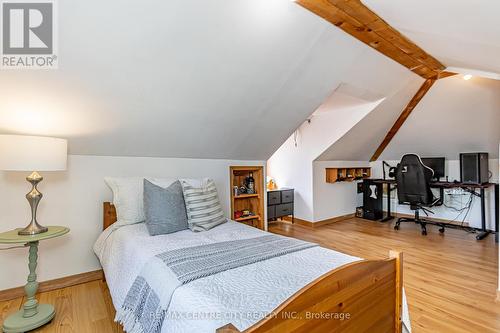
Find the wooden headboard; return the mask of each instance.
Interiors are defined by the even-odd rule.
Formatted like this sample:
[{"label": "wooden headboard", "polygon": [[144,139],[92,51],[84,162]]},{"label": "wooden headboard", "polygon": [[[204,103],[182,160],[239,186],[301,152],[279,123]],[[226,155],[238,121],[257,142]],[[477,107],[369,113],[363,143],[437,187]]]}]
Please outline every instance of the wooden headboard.
[{"label": "wooden headboard", "polygon": [[114,205],[110,202],[104,202],[103,205],[103,230],[104,230],[117,221],[116,209]]}]

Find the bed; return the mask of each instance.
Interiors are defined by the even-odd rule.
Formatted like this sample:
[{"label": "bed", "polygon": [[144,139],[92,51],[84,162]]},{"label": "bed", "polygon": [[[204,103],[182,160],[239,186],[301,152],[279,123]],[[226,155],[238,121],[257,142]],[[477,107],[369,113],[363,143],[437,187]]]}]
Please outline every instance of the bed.
[{"label": "bed", "polygon": [[[167,314],[161,328],[161,333],[206,332],[216,333],[300,332],[411,332],[402,285],[402,253],[392,251],[386,260],[365,260],[320,247],[315,247],[229,270],[195,280],[176,289],[171,299]],[[163,251],[227,241],[248,239],[268,233],[233,221],[229,221],[206,232],[196,233],[186,230],[167,235],[150,237],[143,222],[115,228],[116,212],[112,203],[104,202],[103,232],[95,243],[94,250],[102,265],[114,305],[118,309],[123,303],[135,277],[149,258]]]}]

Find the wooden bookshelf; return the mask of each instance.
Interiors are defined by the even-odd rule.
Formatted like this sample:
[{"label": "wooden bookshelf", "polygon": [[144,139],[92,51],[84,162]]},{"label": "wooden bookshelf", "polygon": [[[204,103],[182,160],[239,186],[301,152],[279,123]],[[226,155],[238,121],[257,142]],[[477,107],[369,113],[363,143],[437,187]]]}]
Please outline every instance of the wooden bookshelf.
[{"label": "wooden bookshelf", "polygon": [[[264,230],[264,203],[265,187],[263,175],[263,166],[230,166],[230,182],[231,204],[231,218],[236,221]],[[256,194],[242,194],[235,196],[233,188],[235,186],[241,187],[245,182],[245,180],[249,175],[252,171],[255,182]],[[237,219],[235,217],[235,211],[249,210],[253,215],[241,217]]]},{"label": "wooden bookshelf", "polygon": [[326,183],[333,183],[347,181],[352,181],[365,179],[371,177],[371,168],[367,167],[347,167],[343,168],[326,168]]}]

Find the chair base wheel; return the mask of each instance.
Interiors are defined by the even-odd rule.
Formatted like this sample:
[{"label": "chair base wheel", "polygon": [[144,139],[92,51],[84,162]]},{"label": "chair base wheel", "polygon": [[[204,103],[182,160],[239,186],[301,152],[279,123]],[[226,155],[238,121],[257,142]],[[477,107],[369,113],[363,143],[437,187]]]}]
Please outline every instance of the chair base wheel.
[{"label": "chair base wheel", "polygon": [[444,228],[440,228],[439,231],[440,233],[444,233],[445,231],[445,229]]},{"label": "chair base wheel", "polygon": [[394,230],[399,230],[400,226],[399,228],[399,225],[395,225],[397,226],[394,226]]},{"label": "chair base wheel", "polygon": [[427,235],[427,231],[426,230],[422,230],[421,234],[422,232],[422,235],[426,236]]}]

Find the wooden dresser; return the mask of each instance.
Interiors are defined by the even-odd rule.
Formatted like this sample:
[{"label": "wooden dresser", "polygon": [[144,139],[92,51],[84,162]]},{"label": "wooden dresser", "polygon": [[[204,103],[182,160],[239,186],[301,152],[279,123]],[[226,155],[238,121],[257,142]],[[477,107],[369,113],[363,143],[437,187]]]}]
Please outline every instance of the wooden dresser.
[{"label": "wooden dresser", "polygon": [[272,221],[282,217],[291,216],[292,218],[292,224],[294,221],[294,189],[288,188],[283,188],[275,190],[267,191],[267,215],[268,221]]}]

